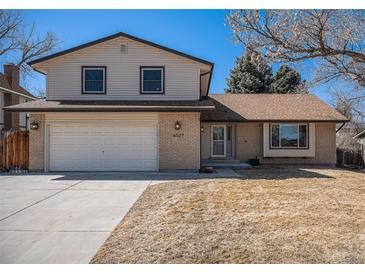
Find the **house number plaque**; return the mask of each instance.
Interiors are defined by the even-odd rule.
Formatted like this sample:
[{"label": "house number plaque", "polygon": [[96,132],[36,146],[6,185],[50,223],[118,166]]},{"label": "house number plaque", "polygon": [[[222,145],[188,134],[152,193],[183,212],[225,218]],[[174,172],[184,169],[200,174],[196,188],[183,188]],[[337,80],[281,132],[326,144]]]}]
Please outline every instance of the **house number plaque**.
[{"label": "house number plaque", "polygon": [[180,138],[184,136],[184,133],[176,133],[172,135],[174,136],[172,137],[175,137]]}]

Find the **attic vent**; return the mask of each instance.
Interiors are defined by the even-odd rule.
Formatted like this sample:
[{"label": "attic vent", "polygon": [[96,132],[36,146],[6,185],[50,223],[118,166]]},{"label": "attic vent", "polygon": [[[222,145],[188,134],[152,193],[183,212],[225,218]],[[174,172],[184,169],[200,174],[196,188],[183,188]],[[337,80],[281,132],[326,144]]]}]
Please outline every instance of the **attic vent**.
[{"label": "attic vent", "polygon": [[128,51],[128,49],[127,44],[121,44],[121,53],[127,53]]}]

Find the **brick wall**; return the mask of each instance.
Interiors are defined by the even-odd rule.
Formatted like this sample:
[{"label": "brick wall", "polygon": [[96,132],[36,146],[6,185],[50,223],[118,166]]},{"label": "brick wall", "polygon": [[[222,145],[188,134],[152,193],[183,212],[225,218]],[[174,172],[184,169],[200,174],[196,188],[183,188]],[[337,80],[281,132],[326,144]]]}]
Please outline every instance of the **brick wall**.
[{"label": "brick wall", "polygon": [[[160,170],[198,170],[200,167],[200,113],[161,113],[159,116],[159,162]],[[181,130],[175,130],[175,124],[178,120],[181,125]]]},{"label": "brick wall", "polygon": [[326,164],[334,165],[336,162],[336,144],[335,123],[317,123],[315,126],[315,157],[304,158],[298,157],[300,158],[263,158],[263,123],[237,123],[236,130],[236,151],[237,159],[243,162],[247,162],[249,159],[259,157],[261,162],[267,164]]},{"label": "brick wall", "polygon": [[243,162],[247,162],[250,159],[256,158],[257,155],[260,159],[263,155],[263,123],[236,123],[236,158]]},{"label": "brick wall", "polygon": [[29,170],[32,171],[43,171],[44,169],[44,134],[45,130],[44,123],[44,115],[42,114],[30,114],[29,121],[31,124],[34,120],[39,122],[39,128],[36,130],[29,129]]}]

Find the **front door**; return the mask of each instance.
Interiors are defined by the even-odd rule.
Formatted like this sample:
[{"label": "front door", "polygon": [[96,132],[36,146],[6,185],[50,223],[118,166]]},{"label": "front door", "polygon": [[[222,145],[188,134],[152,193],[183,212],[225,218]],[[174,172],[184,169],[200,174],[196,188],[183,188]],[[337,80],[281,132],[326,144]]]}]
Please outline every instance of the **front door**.
[{"label": "front door", "polygon": [[212,157],[226,157],[226,126],[224,125],[212,125],[212,127],[211,132],[212,132],[211,136],[212,140],[211,145],[211,153]]}]

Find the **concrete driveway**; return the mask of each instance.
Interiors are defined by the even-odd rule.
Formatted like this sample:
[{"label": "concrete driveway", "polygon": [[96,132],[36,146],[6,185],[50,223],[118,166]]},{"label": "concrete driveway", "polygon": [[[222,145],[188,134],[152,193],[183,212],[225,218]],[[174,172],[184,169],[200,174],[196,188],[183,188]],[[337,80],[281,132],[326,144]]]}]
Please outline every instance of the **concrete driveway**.
[{"label": "concrete driveway", "polygon": [[158,178],[157,173],[66,173],[58,174],[17,175],[9,176],[0,174],[0,263],[88,263],[93,256],[114,228],[120,221],[148,185]]}]

